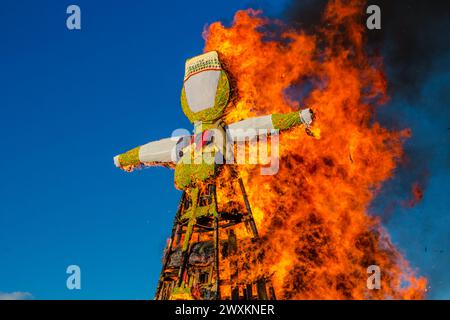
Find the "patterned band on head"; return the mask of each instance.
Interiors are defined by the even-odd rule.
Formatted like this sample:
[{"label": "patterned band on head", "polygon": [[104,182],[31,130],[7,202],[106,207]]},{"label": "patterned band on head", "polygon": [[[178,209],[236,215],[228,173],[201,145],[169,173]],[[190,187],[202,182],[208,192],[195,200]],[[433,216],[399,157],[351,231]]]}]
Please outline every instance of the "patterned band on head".
[{"label": "patterned band on head", "polygon": [[222,70],[218,55],[216,51],[212,51],[193,58],[186,61],[184,81],[186,81],[193,75],[203,71],[210,70]]}]

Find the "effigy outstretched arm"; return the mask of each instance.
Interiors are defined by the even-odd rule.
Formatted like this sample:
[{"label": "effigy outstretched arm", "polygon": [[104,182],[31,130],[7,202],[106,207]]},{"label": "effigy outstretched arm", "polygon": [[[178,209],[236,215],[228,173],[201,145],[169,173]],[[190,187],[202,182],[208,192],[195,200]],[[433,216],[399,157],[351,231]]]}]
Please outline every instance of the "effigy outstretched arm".
[{"label": "effigy outstretched arm", "polygon": [[279,131],[287,130],[296,126],[300,125],[304,125],[307,130],[312,125],[313,119],[313,112],[309,109],[304,109],[302,110],[285,114],[275,114],[247,119],[234,123],[228,125],[228,129],[231,131],[236,130],[256,129],[273,130],[281,130]]},{"label": "effigy outstretched arm", "polygon": [[135,148],[114,157],[114,163],[117,167],[129,172],[130,172],[137,168],[144,166],[158,166],[173,167],[179,158],[177,154],[178,146],[187,136],[182,136],[180,137],[173,137],[151,142]]}]

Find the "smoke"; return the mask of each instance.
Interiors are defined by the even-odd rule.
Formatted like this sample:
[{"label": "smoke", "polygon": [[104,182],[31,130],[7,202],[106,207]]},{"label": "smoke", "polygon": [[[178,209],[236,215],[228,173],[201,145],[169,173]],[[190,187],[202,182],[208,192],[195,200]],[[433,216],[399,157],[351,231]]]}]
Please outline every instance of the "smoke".
[{"label": "smoke", "polygon": [[[450,29],[450,1],[442,0],[435,0],[431,2],[420,0],[368,0],[366,5],[378,5],[381,10],[381,16],[382,26],[381,30],[367,30],[366,34],[368,47],[374,51],[379,52],[383,55],[389,76],[389,94],[394,95],[401,95],[411,100],[419,100],[423,85],[436,71],[447,73],[450,69],[449,57],[450,53],[450,43],[448,33]],[[298,0],[292,2],[285,11],[285,16],[291,24],[298,25],[303,29],[310,30],[317,28],[322,22],[322,14],[328,2],[327,0]],[[438,99],[446,102],[450,102],[450,94],[448,90],[442,90]]]},{"label": "smoke", "polygon": [[[421,188],[426,188],[427,178],[432,170],[431,166],[435,158],[439,156],[441,147],[450,147],[448,140],[450,124],[450,82],[448,78],[450,74],[450,41],[447,33],[450,28],[450,1],[440,0],[429,2],[418,0],[368,0],[365,7],[377,4],[381,10],[381,30],[366,30],[366,40],[367,49],[374,54],[383,56],[388,82],[388,93],[391,99],[389,108],[377,109],[376,120],[391,128],[412,128],[412,138],[405,144],[405,157],[398,176],[397,185],[390,189],[399,197],[407,193],[406,197],[411,197],[411,184],[419,184]],[[285,11],[285,18],[293,25],[311,32],[323,25],[322,15],[329,0],[298,0],[292,2]],[[444,161],[433,165],[448,166],[449,158]],[[441,140],[436,138],[446,136],[443,146]],[[430,129],[437,135],[430,134]],[[431,129],[428,123],[433,123]]]},{"label": "smoke", "polygon": [[417,99],[422,85],[432,75],[436,68],[449,68],[448,62],[444,67],[442,62],[450,52],[450,42],[445,30],[450,30],[450,1],[435,1],[431,2],[421,1],[405,1],[373,0],[369,3],[380,6],[382,14],[382,30],[368,32],[368,41],[371,46],[382,48],[386,63],[390,69],[391,92],[400,92],[409,98]]}]

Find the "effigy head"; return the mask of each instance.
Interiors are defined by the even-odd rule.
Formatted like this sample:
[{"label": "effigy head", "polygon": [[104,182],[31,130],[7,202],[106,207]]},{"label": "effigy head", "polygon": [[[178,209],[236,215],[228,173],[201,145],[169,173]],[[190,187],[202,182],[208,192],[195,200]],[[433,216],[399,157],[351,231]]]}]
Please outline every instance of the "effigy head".
[{"label": "effigy head", "polygon": [[228,103],[230,94],[230,84],[227,76],[221,65],[217,51],[212,51],[186,60],[184,82],[181,95],[181,100],[182,110],[191,122],[204,121],[211,122],[221,118]]}]

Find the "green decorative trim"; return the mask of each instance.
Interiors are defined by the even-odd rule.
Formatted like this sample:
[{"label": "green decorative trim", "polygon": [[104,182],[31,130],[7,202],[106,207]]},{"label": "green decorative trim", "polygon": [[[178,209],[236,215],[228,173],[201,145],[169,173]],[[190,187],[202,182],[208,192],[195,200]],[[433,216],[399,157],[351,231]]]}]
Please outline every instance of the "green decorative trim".
[{"label": "green decorative trim", "polygon": [[139,153],[140,147],[136,147],[136,148],[130,150],[120,155],[119,156],[119,162],[122,168],[123,167],[129,167],[127,166],[137,167],[141,165],[141,163],[139,159]]},{"label": "green decorative trim", "polygon": [[197,219],[196,215],[199,192],[199,188],[193,188],[189,190],[187,190],[187,196],[190,197],[191,201],[191,207],[189,213],[190,213],[189,220],[183,243],[182,251],[185,252],[187,251],[192,233],[193,232],[193,228],[196,223]]},{"label": "green decorative trim", "polygon": [[190,286],[186,286],[186,285],[184,282],[180,285],[182,286],[176,286],[172,289],[171,296],[171,300],[175,300],[173,299],[180,300],[192,300],[193,298],[191,293]]},{"label": "green decorative trim", "polygon": [[184,189],[191,184],[190,169],[187,164],[182,163],[182,159],[176,164],[175,168],[174,177],[175,187],[180,190]]},{"label": "green decorative trim", "polygon": [[230,86],[228,78],[225,72],[221,71],[215,98],[215,104],[208,109],[200,111],[196,113],[192,112],[188,104],[184,87],[183,85],[181,96],[181,103],[182,109],[186,116],[192,123],[198,121],[213,121],[219,119],[223,114],[228,102],[230,95]]},{"label": "green decorative trim", "polygon": [[199,201],[200,191],[198,187],[194,187],[190,188],[186,188],[187,197],[190,197],[191,205],[180,218],[181,222],[182,221],[188,220],[188,223],[183,243],[182,250],[184,252],[188,250],[190,239],[192,235],[194,227],[196,223],[198,218],[202,217],[211,216],[217,217],[218,213],[216,209],[216,204],[214,196],[211,195],[212,199],[211,203],[203,206],[198,205]]},{"label": "green decorative trim", "polygon": [[211,121],[204,121],[194,122],[194,134],[199,134],[205,131],[213,129],[220,129],[220,126],[223,126],[223,124],[222,120],[215,120]]},{"label": "green decorative trim", "polygon": [[286,130],[303,123],[302,122],[298,111],[286,114],[273,114],[272,117],[272,123],[274,128],[280,130]]},{"label": "green decorative trim", "polygon": [[214,176],[216,171],[215,169],[216,165],[215,163],[208,164],[203,161],[198,164],[195,163],[195,159],[191,160],[194,163],[188,163],[184,163],[183,158],[187,156],[185,162],[191,157],[191,154],[185,154],[175,166],[175,171],[174,175],[175,185],[178,189],[182,190],[191,185],[193,185],[198,182],[203,182],[210,178]]},{"label": "green decorative trim", "polygon": [[212,203],[208,205],[200,207],[195,207],[195,211],[191,208],[190,208],[179,218],[182,220],[191,219],[194,217],[196,218],[210,216],[217,216],[216,205],[214,201],[212,201]]}]

